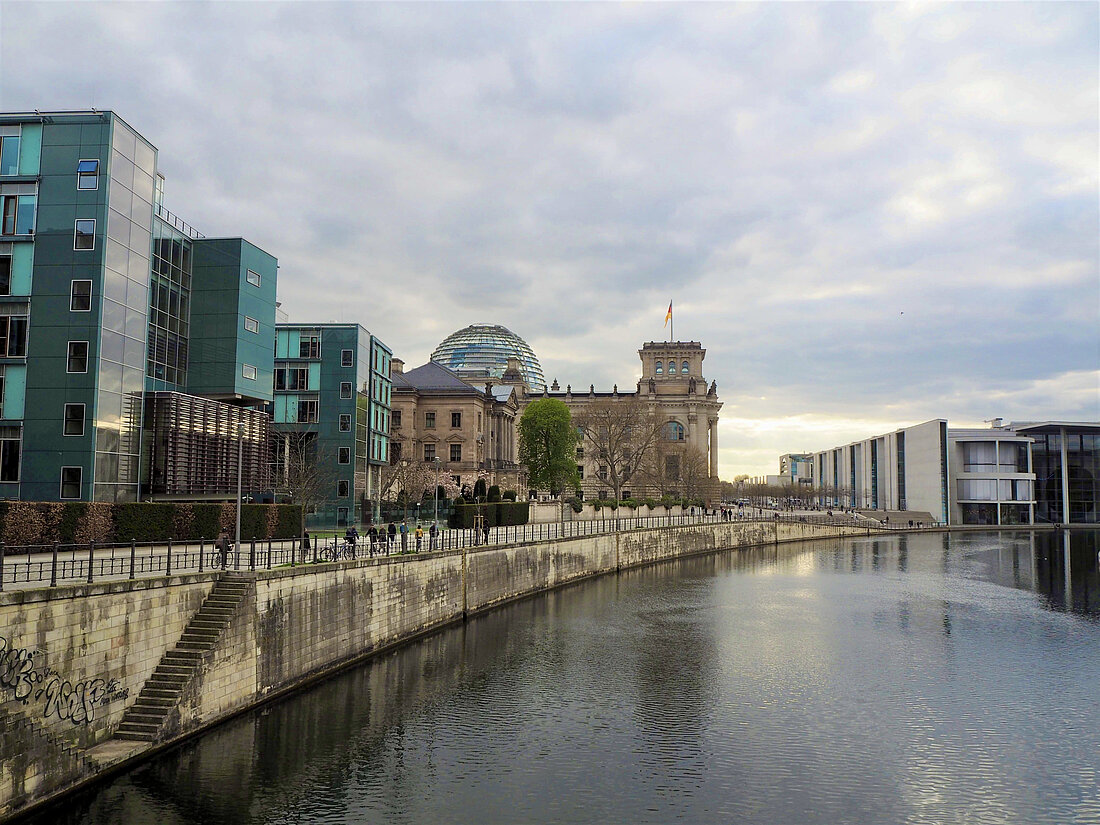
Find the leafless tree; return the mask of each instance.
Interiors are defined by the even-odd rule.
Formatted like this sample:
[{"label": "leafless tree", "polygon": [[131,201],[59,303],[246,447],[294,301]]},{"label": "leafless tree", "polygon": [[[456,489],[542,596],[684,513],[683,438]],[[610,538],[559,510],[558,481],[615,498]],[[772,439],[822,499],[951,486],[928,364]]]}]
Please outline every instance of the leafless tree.
[{"label": "leafless tree", "polygon": [[312,512],[322,503],[336,496],[338,476],[336,466],[337,458],[336,454],[328,455],[319,448],[317,434],[313,429],[299,431],[275,433],[272,439],[272,458],[274,491],[277,500],[303,505],[306,512]]},{"label": "leafless tree", "polygon": [[606,480],[613,490],[613,497],[618,501],[624,484],[632,479],[645,459],[646,455],[661,436],[663,421],[652,415],[646,406],[633,397],[598,398],[574,414],[574,422],[582,434],[584,443],[606,474]]}]

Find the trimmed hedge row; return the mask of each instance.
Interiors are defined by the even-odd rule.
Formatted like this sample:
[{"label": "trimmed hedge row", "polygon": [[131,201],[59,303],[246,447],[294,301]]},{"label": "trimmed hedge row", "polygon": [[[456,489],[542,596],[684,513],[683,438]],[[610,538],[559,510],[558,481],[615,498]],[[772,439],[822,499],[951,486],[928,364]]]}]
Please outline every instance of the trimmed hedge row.
[{"label": "trimmed hedge row", "polygon": [[[0,502],[0,537],[8,547],[59,543],[66,544],[129,542],[186,541],[216,538],[221,528],[234,532],[236,513],[233,503],[189,503],[161,502],[152,503],[22,502]],[[300,536],[302,528],[302,507],[297,505],[244,504],[241,513],[241,538],[281,539]]]},{"label": "trimmed hedge row", "polygon": [[474,526],[475,516],[481,514],[485,516],[489,527],[521,525],[528,523],[530,507],[527,502],[500,501],[481,505],[473,504],[456,504],[454,512],[450,520],[450,526],[458,528],[470,528]]}]

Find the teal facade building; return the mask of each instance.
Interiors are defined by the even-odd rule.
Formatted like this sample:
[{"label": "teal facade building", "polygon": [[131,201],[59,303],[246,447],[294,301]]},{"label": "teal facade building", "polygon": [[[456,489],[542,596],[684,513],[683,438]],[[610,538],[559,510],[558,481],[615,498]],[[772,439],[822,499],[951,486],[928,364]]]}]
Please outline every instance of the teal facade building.
[{"label": "teal facade building", "polygon": [[306,525],[311,527],[370,523],[377,516],[382,467],[389,462],[390,403],[391,399],[390,366],[393,351],[359,324],[284,324],[276,324],[272,415],[274,431],[272,461],[276,499],[298,501],[306,506]]},{"label": "teal facade building", "polygon": [[[113,112],[88,112],[0,114],[0,498],[32,500],[132,501],[151,495],[191,497],[187,484],[158,485],[149,471],[155,447],[171,467],[195,451],[185,438],[194,421],[154,415],[156,405],[182,395],[196,397],[187,408],[226,420],[222,440],[247,440],[250,459],[242,469],[255,490],[269,486],[264,405],[271,397],[277,264],[274,258],[241,238],[207,239],[163,208],[156,148]],[[225,481],[201,485],[203,497],[226,497]],[[175,422],[176,432],[155,430],[156,421]],[[223,411],[208,405],[229,404]]]}]

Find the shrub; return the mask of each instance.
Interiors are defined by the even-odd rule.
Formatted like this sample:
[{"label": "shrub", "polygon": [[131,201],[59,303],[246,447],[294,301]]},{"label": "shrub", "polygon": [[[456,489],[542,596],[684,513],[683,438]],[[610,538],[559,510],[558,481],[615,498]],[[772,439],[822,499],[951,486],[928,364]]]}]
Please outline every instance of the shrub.
[{"label": "shrub", "polygon": [[84,510],[84,514],[77,527],[74,536],[74,541],[78,543],[97,542],[114,542],[112,513],[114,505],[106,503],[87,503]]},{"label": "shrub", "polygon": [[499,486],[493,483],[488,489],[487,500],[492,503],[499,502],[501,501],[501,490]]},{"label": "shrub", "polygon": [[514,502],[517,501],[517,491],[510,489],[503,492],[502,496],[504,500],[510,501]]},{"label": "shrub", "polygon": [[472,497],[475,499],[485,499],[487,492],[485,479],[479,478],[474,485]]},{"label": "shrub", "polygon": [[190,506],[192,511],[191,538],[211,540],[216,539],[220,531],[220,520],[223,507],[219,504],[195,504]]},{"label": "shrub", "polygon": [[175,505],[170,503],[142,503],[115,504],[113,518],[116,539],[124,542],[133,540],[140,541],[165,541],[173,537],[173,533]]},{"label": "shrub", "polygon": [[578,513],[582,512],[583,506],[582,500],[577,497],[568,499],[568,503],[572,509],[574,513]]}]

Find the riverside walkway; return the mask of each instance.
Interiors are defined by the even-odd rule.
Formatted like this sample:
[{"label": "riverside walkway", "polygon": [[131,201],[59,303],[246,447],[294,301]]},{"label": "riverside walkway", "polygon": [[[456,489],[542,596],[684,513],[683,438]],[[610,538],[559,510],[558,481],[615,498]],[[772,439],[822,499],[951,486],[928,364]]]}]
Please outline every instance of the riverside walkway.
[{"label": "riverside walkway", "polygon": [[[374,556],[567,539],[620,531],[706,523],[791,521],[848,527],[857,526],[882,530],[885,525],[844,514],[829,516],[817,513],[759,511],[749,516],[700,511],[693,515],[628,516],[495,527],[489,529],[488,535],[473,529],[442,529],[433,540],[425,529],[419,543],[412,531],[391,541],[379,539],[373,546],[363,535],[351,546],[340,536],[311,537],[306,550],[302,538],[275,540],[242,538],[241,546],[232,549],[227,560],[226,569],[242,571],[347,560]],[[0,547],[0,590],[25,589],[201,573],[218,568],[219,556],[212,539],[193,542],[29,545]],[[908,529],[900,523],[885,526],[892,529]]]}]

